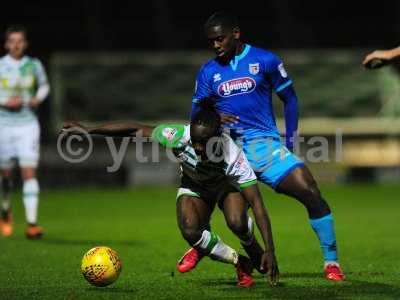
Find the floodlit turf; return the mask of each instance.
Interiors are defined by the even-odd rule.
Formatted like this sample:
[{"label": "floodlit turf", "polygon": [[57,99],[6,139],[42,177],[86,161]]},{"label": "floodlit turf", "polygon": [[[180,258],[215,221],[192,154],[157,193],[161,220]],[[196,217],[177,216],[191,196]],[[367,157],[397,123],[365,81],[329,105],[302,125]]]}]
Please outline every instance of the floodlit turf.
[{"label": "floodlit turf", "polygon": [[[274,288],[269,287],[261,275],[255,275],[256,283],[251,289],[238,289],[235,285],[235,274],[232,266],[204,259],[191,274],[176,274],[175,263],[187,247],[177,228],[175,218],[175,188],[97,189],[58,191],[43,191],[42,196],[40,220],[47,232],[42,241],[27,241],[23,234],[24,229],[22,205],[17,194],[13,199],[16,223],[15,234],[7,239],[0,237],[0,299],[222,299],[400,299],[400,201],[400,186],[383,187],[377,186],[326,186],[322,189],[335,214],[339,250],[342,264],[347,275],[347,281],[340,283],[327,282],[322,276],[321,256],[319,246],[310,227],[304,210],[297,202],[263,188],[263,194],[272,218],[276,249],[281,271],[281,285]],[[92,287],[85,281],[79,271],[81,257],[87,250],[96,245],[106,245],[116,249],[123,262],[123,269],[118,282],[106,288]],[[239,242],[226,228],[221,212],[216,209],[212,224],[214,230],[229,244],[238,249]]]}]

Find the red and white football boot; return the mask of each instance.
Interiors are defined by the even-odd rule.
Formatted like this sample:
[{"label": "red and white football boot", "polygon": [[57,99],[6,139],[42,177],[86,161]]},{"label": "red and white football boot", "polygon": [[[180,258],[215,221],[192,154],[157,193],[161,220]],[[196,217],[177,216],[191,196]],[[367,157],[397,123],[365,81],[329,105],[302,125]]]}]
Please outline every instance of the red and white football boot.
[{"label": "red and white football boot", "polygon": [[343,281],[345,278],[345,276],[340,267],[339,264],[335,263],[329,263],[325,265],[325,271],[324,269],[326,279],[334,281]]}]

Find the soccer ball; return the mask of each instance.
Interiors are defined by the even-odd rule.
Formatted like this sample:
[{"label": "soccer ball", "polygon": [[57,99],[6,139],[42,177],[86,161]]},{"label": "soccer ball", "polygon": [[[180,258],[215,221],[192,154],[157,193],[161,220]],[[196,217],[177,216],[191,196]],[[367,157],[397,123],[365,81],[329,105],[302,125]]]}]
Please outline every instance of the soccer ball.
[{"label": "soccer ball", "polygon": [[101,287],[107,286],[111,284],[116,281],[120,274],[122,268],[122,264],[120,259],[115,251],[108,247],[102,246],[98,247],[95,247],[89,250],[83,257],[81,265],[81,272],[85,278],[90,284]]}]

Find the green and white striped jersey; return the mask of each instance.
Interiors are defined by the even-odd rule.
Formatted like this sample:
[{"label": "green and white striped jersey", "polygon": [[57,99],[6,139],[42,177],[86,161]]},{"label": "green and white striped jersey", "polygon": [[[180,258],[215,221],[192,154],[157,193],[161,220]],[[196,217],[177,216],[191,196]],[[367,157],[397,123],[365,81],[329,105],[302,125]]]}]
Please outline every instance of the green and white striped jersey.
[{"label": "green and white striped jersey", "polygon": [[[36,120],[36,115],[27,105],[32,97],[36,97],[40,100],[44,100],[48,93],[49,88],[45,71],[42,64],[38,59],[25,56],[19,60],[15,60],[11,56],[7,55],[0,59],[0,121],[0,125],[12,125],[25,124]],[[5,104],[11,97],[17,97],[21,97],[24,104],[20,110],[16,111],[11,111],[1,106]]]},{"label": "green and white striped jersey", "polygon": [[196,183],[203,185],[214,185],[220,181],[228,179],[238,186],[242,188],[256,183],[256,176],[243,152],[235,143],[228,134],[223,133],[217,142],[217,152],[219,155],[212,160],[202,161],[196,154],[190,140],[190,125],[174,124],[169,125],[159,125],[153,130],[152,139],[158,142],[167,148],[171,148],[174,155],[181,165],[182,173],[190,178]]}]

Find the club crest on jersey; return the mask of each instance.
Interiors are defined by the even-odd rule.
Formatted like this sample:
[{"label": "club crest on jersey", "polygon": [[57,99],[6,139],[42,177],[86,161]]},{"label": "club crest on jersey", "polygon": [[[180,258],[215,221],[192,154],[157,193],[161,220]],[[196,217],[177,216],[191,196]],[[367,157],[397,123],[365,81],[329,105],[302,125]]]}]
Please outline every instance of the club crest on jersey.
[{"label": "club crest on jersey", "polygon": [[223,82],[218,86],[218,92],[219,96],[224,97],[228,97],[236,95],[248,93],[252,92],[255,88],[256,86],[256,82],[253,78],[247,77],[243,77],[241,78],[231,79],[231,80]]},{"label": "club crest on jersey", "polygon": [[250,63],[249,66],[249,70],[250,74],[255,75],[257,75],[259,73],[260,69],[260,64],[258,63]]},{"label": "club crest on jersey", "polygon": [[177,129],[175,128],[165,128],[162,130],[162,134],[168,141],[172,142],[174,138],[176,133],[177,133]]},{"label": "club crest on jersey", "polygon": [[220,73],[216,73],[216,75],[215,73],[213,77],[214,81],[215,82],[222,80],[221,79],[221,74]]}]

